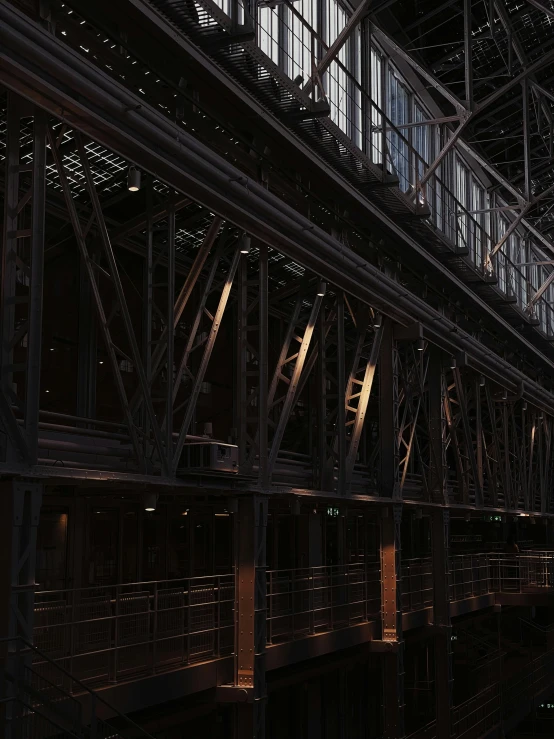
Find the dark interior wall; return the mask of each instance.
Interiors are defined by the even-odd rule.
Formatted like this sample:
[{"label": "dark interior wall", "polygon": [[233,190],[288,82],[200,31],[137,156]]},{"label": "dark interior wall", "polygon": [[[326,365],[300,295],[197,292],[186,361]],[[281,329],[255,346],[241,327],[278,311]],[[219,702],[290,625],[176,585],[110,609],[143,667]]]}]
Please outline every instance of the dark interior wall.
[{"label": "dark interior wall", "polygon": [[70,587],[86,587],[91,585],[181,578],[230,573],[233,568],[233,517],[223,511],[223,507],[191,506],[177,503],[169,504],[161,503],[154,512],[146,512],[138,499],[121,497],[117,500],[98,496],[88,496],[68,500],[47,498],[42,508],[37,539],[37,582],[41,590],[62,589]]}]

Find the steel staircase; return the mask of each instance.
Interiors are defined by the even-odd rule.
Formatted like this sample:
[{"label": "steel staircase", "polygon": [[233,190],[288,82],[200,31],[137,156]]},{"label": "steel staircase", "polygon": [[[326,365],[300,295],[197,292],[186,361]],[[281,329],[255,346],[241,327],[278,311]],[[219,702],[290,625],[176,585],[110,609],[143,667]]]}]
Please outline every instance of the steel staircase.
[{"label": "steel staircase", "polygon": [[[0,728],[5,739],[57,739],[63,737],[72,737],[76,739],[154,739],[151,735],[108,703],[96,692],[75,678],[57,663],[35,647],[21,638],[0,640],[3,650],[0,678],[2,689]],[[71,693],[79,693],[79,699]],[[111,718],[101,718],[100,714]]]}]

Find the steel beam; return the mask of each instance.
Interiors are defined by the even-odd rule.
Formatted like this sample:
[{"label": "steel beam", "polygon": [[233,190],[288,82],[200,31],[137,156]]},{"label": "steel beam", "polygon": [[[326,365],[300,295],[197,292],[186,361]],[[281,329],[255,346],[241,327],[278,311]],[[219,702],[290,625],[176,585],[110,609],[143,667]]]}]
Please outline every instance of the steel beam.
[{"label": "steel beam", "polygon": [[379,362],[379,422],[380,494],[395,499],[401,497],[401,491],[398,484],[398,380],[398,357],[391,323],[387,320],[382,326],[382,332]]},{"label": "steel beam", "polygon": [[205,375],[225,311],[240,258],[240,251],[237,247],[225,281],[217,308],[213,317],[212,324],[206,343],[203,355],[193,384],[183,420],[175,448],[172,471],[174,475],[180,464],[180,458],[186,439],[187,434],[195,411],[198,398]]},{"label": "steel beam", "polygon": [[167,290],[166,330],[167,336],[166,365],[167,369],[165,423],[165,439],[167,459],[167,469],[171,471],[173,462],[173,393],[174,359],[175,328],[174,319],[175,289],[175,259],[176,211],[174,206],[170,205],[168,209],[168,236],[167,243],[168,247],[167,276],[168,283]]},{"label": "steel beam", "polygon": [[259,483],[263,491],[269,486],[268,472],[268,353],[269,349],[268,332],[268,247],[261,243],[259,261],[259,394],[258,403],[259,409],[258,426]]},{"label": "steel beam", "polygon": [[[368,303],[375,303],[406,325],[419,320],[429,329],[429,338],[448,350],[452,347],[452,332],[455,328],[458,348],[467,351],[477,370],[490,377],[495,375],[512,389],[525,377],[509,364],[492,355],[475,340],[416,297],[404,292],[380,271],[333,239],[244,175],[153,109],[57,40],[36,29],[29,20],[9,6],[3,5],[0,9],[1,58],[0,79],[10,87],[19,89],[28,97],[38,100],[54,114],[63,115],[69,122],[143,167],[158,172],[159,176],[216,212],[229,217],[240,226]],[[526,385],[526,399],[545,408],[554,407],[554,398],[535,382]],[[537,350],[480,300],[472,296],[482,309],[534,355]],[[375,209],[375,217],[419,253],[421,247],[396,224]],[[37,68],[49,73],[48,85],[36,75]],[[84,94],[68,93],[68,89],[80,90]],[[65,83],[61,86],[60,75],[63,70]],[[243,197],[248,183],[248,198]],[[24,57],[19,53],[25,47]]]},{"label": "steel beam", "polygon": [[237,551],[236,594],[236,662],[235,685],[242,690],[248,701],[236,705],[236,739],[265,739],[265,709],[266,699],[265,666],[267,604],[266,567],[266,533],[268,509],[268,499],[262,496],[245,496],[238,499],[238,513],[235,517],[235,539]]},{"label": "steel beam", "polygon": [[392,647],[391,652],[383,654],[383,669],[384,739],[404,739],[404,681],[402,620],[401,597],[401,535],[400,531],[402,511],[401,505],[394,505],[382,511],[381,528],[381,590],[382,612],[382,639]]},{"label": "steel beam", "polygon": [[293,372],[289,382],[287,391],[275,430],[272,441],[268,461],[268,476],[270,481],[274,469],[284,432],[296,400],[299,383],[304,365],[311,341],[323,298],[321,295],[316,295],[313,301],[311,312],[300,345],[294,366]]},{"label": "steel beam", "polygon": [[[364,375],[358,392],[350,395],[349,404],[355,395],[359,395],[347,452],[345,466],[345,488],[348,492],[352,481],[354,467],[358,453],[358,449],[365,420],[369,400],[371,393],[380,351],[383,332],[383,323],[381,323],[375,332],[371,349],[366,365]],[[386,322],[386,318],[380,321]]]},{"label": "steel beam", "polygon": [[309,95],[315,87],[314,86],[328,68],[344,45],[350,37],[359,23],[368,12],[372,0],[361,0],[360,4],[358,5],[348,19],[347,23],[327,50],[322,58],[317,64],[310,78],[302,90]]}]

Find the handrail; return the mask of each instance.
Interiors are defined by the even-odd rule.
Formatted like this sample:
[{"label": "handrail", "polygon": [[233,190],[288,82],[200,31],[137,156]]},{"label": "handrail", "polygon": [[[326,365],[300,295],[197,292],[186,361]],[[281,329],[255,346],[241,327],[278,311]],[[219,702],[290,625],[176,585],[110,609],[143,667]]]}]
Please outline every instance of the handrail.
[{"label": "handrail", "polygon": [[0,705],[6,704],[12,702],[17,702],[33,713],[38,715],[57,729],[62,732],[65,737],[73,737],[73,739],[81,739],[78,736],[66,728],[61,726],[49,716],[47,716],[40,711],[36,706],[30,706],[21,698],[17,696],[6,697],[0,698]]},{"label": "handrail", "polygon": [[111,584],[106,583],[82,587],[58,589],[54,590],[39,590],[35,591],[35,596],[48,594],[50,596],[58,593],[62,593],[80,591],[80,592],[89,590],[96,591],[103,588],[129,588],[135,586],[157,585],[163,583],[171,584],[186,581],[205,581],[209,579],[213,580],[228,577],[234,577],[234,572],[227,573],[188,577],[188,576],[176,578],[156,580],[116,583]]},{"label": "handrail", "polygon": [[152,735],[145,730],[103,698],[99,693],[93,690],[77,678],[72,675],[59,664],[21,636],[16,637],[6,637],[0,638],[0,643],[4,643],[21,642],[28,648],[40,656],[40,657],[60,671],[73,682],[77,684],[85,692],[91,695],[94,701],[99,701],[111,711],[141,733],[144,738],[151,739],[155,739]]},{"label": "handrail", "polygon": [[547,634],[550,633],[554,633],[554,623],[546,627],[542,626],[522,617],[519,617],[519,621],[535,628],[543,633]]}]

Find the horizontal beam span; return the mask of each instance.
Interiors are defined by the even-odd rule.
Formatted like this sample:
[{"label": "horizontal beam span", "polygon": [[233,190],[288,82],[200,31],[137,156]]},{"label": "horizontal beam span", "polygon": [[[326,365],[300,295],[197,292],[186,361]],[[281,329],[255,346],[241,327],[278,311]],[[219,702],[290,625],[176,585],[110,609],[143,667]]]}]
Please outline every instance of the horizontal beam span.
[{"label": "horizontal beam span", "polygon": [[[98,142],[153,173],[170,185],[259,239],[404,325],[421,321],[428,339],[450,353],[465,352],[474,369],[515,393],[523,382],[525,399],[554,416],[554,395],[503,360],[423,301],[303,216],[147,104],[13,8],[0,4],[0,82],[82,131]],[[376,212],[375,217],[398,238],[420,252],[421,247],[384,215]],[[514,331],[513,336],[538,362],[551,363],[529,342]],[[500,318],[482,301],[481,308],[498,322]],[[459,289],[468,290],[459,280]]]}]

